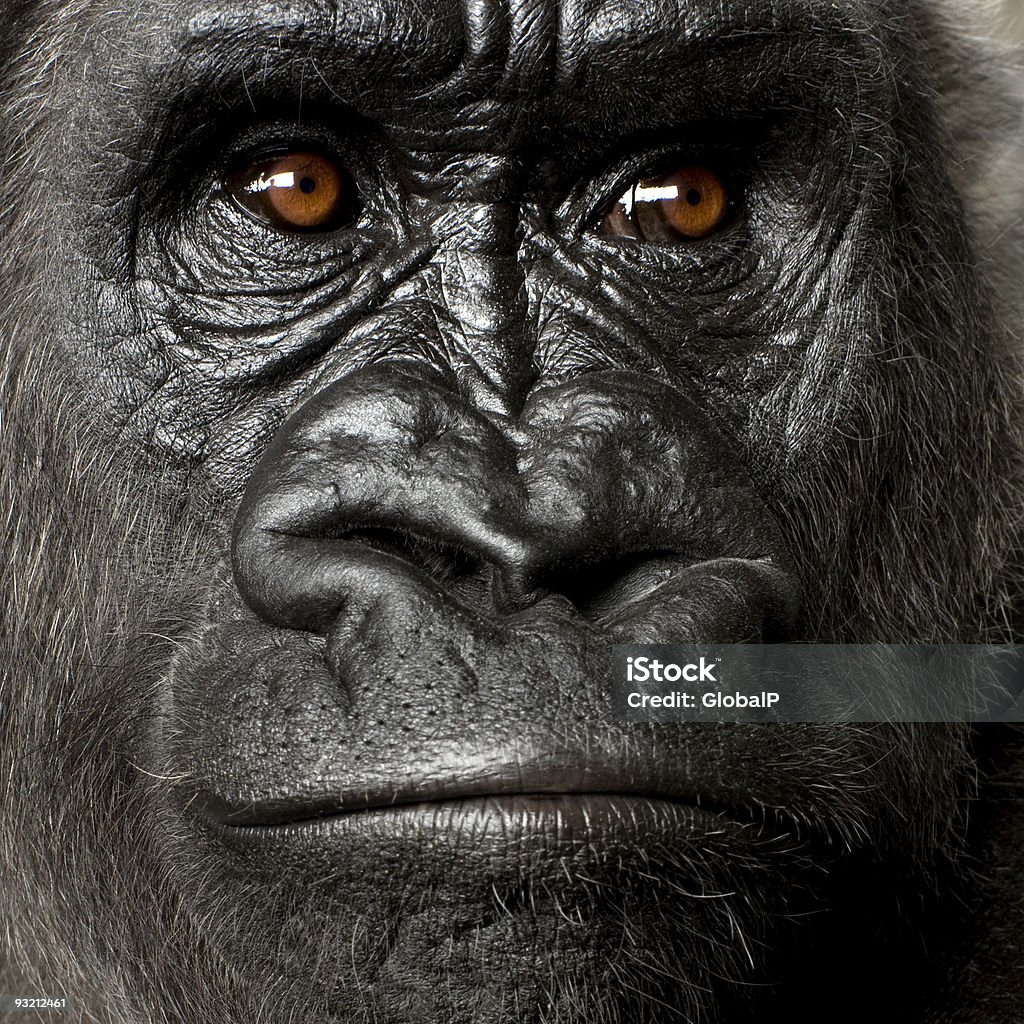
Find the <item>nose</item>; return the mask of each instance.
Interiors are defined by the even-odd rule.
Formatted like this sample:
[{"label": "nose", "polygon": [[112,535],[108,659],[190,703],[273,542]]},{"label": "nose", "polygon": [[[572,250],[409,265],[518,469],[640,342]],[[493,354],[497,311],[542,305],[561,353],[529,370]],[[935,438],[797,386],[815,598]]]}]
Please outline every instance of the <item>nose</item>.
[{"label": "nose", "polygon": [[[632,622],[628,609],[693,565],[751,561],[774,567],[785,559],[782,539],[748,481],[695,405],[676,391],[617,372],[591,374],[572,383],[534,390],[516,423],[480,411],[455,392],[438,373],[414,364],[378,364],[342,379],[311,398],[281,427],[251,476],[236,519],[233,552],[236,583],[247,604],[266,621],[289,628],[327,633],[354,594],[360,607],[373,607],[373,596],[400,589],[451,596],[485,615],[508,615],[555,592],[569,600],[582,615],[601,621]],[[690,577],[688,586],[708,586]]]}]

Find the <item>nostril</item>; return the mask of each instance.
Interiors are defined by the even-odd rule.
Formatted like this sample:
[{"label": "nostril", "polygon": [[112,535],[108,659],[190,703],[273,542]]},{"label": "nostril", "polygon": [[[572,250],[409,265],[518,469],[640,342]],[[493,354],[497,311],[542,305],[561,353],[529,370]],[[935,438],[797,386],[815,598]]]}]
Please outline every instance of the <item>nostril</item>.
[{"label": "nostril", "polygon": [[615,638],[615,642],[660,643],[695,642],[695,622],[715,623],[716,632],[703,632],[701,642],[783,642],[790,637],[798,608],[796,579],[789,569],[771,556],[758,558],[721,556],[684,545],[681,550],[648,549],[604,558],[550,564],[541,572],[517,578],[524,598],[535,601],[545,594],[556,593],[571,601],[580,614]]},{"label": "nostril", "polygon": [[429,592],[439,585],[450,595],[473,607],[480,607],[491,590],[491,564],[461,544],[391,526],[371,525],[334,525],[323,521],[300,528],[293,521],[285,529],[267,524],[268,515],[260,526],[243,518],[236,530],[233,556],[236,583],[245,602],[261,617],[283,627],[325,633],[355,594],[389,593],[396,587],[416,589],[415,575],[430,576]]},{"label": "nostril", "polygon": [[485,567],[483,560],[462,545],[396,528],[373,526],[363,526],[331,529],[318,534],[319,539],[341,540],[362,545],[378,552],[400,558],[416,566],[449,588],[468,578],[479,575]]},{"label": "nostril", "polygon": [[690,564],[694,559],[687,554],[671,550],[647,549],[590,561],[579,561],[556,563],[545,566],[543,572],[534,576],[532,583],[540,593],[561,593],[588,618],[597,621],[621,603],[631,601],[655,589],[683,564]]}]

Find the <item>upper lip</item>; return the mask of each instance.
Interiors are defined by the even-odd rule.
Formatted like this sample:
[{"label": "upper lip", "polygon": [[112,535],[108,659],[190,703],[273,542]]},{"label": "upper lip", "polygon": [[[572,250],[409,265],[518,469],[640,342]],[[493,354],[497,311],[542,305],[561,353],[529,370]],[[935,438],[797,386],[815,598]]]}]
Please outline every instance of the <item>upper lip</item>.
[{"label": "upper lip", "polygon": [[516,795],[559,795],[612,794],[652,799],[716,809],[716,801],[701,797],[690,785],[666,778],[663,773],[626,764],[535,761],[494,765],[475,770],[416,771],[398,779],[357,787],[324,787],[322,791],[244,801],[227,799],[208,792],[200,798],[204,816],[222,826],[244,827],[293,824],[333,816],[421,803]]}]

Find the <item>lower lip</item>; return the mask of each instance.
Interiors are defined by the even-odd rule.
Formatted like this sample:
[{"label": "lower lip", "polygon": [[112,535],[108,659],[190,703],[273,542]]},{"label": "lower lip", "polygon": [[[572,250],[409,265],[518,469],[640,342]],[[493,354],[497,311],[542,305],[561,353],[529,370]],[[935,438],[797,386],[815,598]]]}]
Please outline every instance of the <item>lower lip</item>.
[{"label": "lower lip", "polygon": [[629,794],[528,794],[498,795],[379,807],[275,825],[219,826],[218,830],[232,841],[250,844],[292,842],[335,842],[372,833],[393,838],[436,835],[458,836],[460,841],[488,847],[536,842],[545,847],[574,847],[596,841],[654,842],[673,837],[689,840],[726,831],[731,823],[720,815],[689,804]]}]

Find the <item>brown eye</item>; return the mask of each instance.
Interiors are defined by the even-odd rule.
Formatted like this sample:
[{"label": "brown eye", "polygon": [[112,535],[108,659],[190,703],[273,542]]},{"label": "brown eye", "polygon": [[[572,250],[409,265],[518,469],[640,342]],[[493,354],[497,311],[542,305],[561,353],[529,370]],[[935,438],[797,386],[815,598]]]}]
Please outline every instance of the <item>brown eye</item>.
[{"label": "brown eye", "polygon": [[605,216],[602,225],[604,233],[647,241],[664,242],[696,241],[708,237],[724,226],[728,219],[731,207],[728,191],[719,176],[708,168],[699,166],[685,166],[660,176],[643,179],[631,187]]},{"label": "brown eye", "polygon": [[228,176],[226,190],[243,207],[258,218],[282,230],[299,232],[326,231],[339,227],[353,218],[356,212],[355,189],[347,173],[336,161],[327,156],[311,151],[292,151],[257,160]]}]

